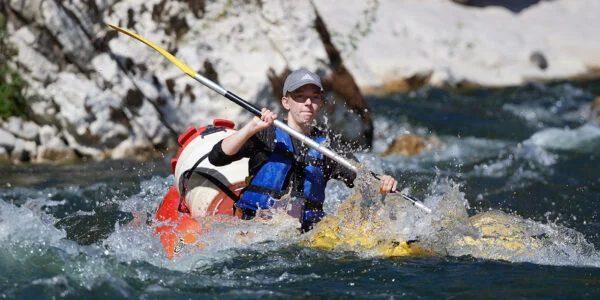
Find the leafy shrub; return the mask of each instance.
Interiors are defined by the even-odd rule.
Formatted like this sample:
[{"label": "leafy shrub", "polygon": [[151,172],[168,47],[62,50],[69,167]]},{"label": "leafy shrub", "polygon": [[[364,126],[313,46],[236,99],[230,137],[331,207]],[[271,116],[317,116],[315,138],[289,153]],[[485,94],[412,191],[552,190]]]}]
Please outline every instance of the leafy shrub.
[{"label": "leafy shrub", "polygon": [[27,84],[23,78],[14,70],[10,67],[9,62],[10,58],[16,55],[17,51],[13,46],[8,43],[8,34],[6,28],[6,19],[3,14],[0,14],[0,118],[6,118],[12,116],[27,117],[27,106],[24,92],[27,87]]}]

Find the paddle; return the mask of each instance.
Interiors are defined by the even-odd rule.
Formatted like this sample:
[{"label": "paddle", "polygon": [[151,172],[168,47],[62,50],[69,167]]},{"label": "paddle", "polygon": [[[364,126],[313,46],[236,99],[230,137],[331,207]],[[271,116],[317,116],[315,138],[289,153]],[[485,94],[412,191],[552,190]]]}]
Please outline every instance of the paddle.
[{"label": "paddle", "polygon": [[[214,82],[199,74],[181,61],[168,52],[157,45],[132,32],[114,25],[108,24],[109,27],[136,39],[152,48],[161,54],[185,73],[199,82],[233,102],[255,115],[261,117],[261,111],[255,106],[238,96],[222,87]],[[320,152],[358,174],[358,169],[347,160],[334,152],[299,132],[293,129],[286,124],[278,120],[274,120],[274,126],[279,128],[308,146]],[[413,197],[403,193],[399,193],[403,198],[411,202],[412,204],[430,214],[431,210],[422,203]],[[378,179],[378,174],[372,173]],[[393,192],[399,192],[398,190]]]}]

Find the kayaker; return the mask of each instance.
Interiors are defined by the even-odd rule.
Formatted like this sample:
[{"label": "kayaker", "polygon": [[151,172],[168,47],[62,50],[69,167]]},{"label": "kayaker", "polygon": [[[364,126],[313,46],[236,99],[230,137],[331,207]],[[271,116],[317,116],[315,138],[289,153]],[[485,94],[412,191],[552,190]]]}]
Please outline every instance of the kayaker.
[{"label": "kayaker", "polygon": [[[280,129],[272,126],[277,115],[264,107],[261,118],[255,117],[235,133],[219,142],[214,146],[208,157],[212,165],[222,166],[245,157],[249,157],[249,175],[248,185],[235,205],[243,219],[252,219],[257,215],[257,211],[263,213],[272,208],[283,207],[291,215],[299,218],[302,231],[308,231],[324,217],[323,206],[326,184],[329,179],[339,179],[352,188],[356,174],[316,151],[307,147]],[[319,76],[303,68],[289,74],[284,83],[281,104],[287,112],[286,124],[321,144],[326,141],[326,136],[314,126],[317,115],[324,104],[323,89]],[[397,182],[393,177],[385,175],[380,177],[380,192],[387,193],[396,189]],[[333,149],[336,145],[330,145]]]}]

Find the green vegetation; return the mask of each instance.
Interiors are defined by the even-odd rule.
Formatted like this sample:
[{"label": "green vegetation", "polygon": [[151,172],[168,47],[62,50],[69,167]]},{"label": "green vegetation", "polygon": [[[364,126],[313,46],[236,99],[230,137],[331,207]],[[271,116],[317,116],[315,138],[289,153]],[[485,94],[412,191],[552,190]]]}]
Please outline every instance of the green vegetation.
[{"label": "green vegetation", "polygon": [[8,36],[6,28],[6,20],[4,16],[0,14],[0,118],[6,118],[12,116],[16,116],[25,117],[27,113],[27,107],[24,92],[27,84],[19,74],[9,66],[8,60],[18,53],[8,42]]}]

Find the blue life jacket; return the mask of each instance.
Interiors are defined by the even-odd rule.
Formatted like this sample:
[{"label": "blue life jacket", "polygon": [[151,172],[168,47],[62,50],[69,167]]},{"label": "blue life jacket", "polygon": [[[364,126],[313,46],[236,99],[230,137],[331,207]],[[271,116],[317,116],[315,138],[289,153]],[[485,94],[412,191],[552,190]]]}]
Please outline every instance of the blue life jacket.
[{"label": "blue life jacket", "polygon": [[[293,168],[303,168],[304,181],[302,185],[303,190],[291,195],[305,199],[305,205],[301,220],[304,225],[318,223],[324,215],[322,208],[325,197],[325,190],[326,182],[323,169],[324,161],[324,155],[316,150],[310,149],[304,158],[296,159],[294,155],[294,148],[291,137],[281,129],[275,127],[275,147],[274,151],[253,177],[237,203],[237,207],[251,210],[268,209],[274,205],[276,200],[282,197],[286,192],[284,185],[290,175]],[[325,142],[325,137],[317,136],[314,141],[321,143]],[[299,164],[298,160],[302,160]]]}]

